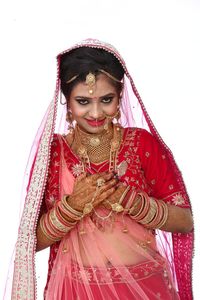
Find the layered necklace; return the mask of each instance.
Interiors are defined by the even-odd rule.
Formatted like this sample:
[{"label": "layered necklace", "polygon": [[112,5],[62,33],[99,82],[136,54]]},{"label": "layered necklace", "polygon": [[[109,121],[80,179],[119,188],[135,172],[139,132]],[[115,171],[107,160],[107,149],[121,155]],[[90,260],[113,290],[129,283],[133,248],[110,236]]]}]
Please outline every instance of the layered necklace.
[{"label": "layered necklace", "polygon": [[121,142],[122,135],[121,133],[121,129],[120,125],[115,124],[111,124],[107,130],[103,130],[103,132],[99,134],[90,134],[85,132],[80,129],[77,124],[74,131],[74,140],[73,142],[76,149],[75,151],[81,160],[83,164],[83,169],[87,168],[91,168],[91,163],[99,164],[109,159],[109,171],[116,171],[116,161],[117,153],[119,149]]}]

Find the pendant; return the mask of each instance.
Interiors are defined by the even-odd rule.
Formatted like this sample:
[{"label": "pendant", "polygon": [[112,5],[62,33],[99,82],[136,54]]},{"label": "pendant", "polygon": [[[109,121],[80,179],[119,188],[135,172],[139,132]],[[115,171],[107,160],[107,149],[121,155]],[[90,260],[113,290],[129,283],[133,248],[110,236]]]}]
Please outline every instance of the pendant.
[{"label": "pendant", "polygon": [[126,171],[127,171],[128,165],[126,161],[122,161],[117,167],[117,173],[120,178],[122,176],[125,175]]},{"label": "pendant", "polygon": [[79,148],[77,152],[79,156],[84,157],[88,154],[87,153],[86,148],[82,145],[80,146],[79,147]]},{"label": "pendant", "polygon": [[112,210],[118,213],[123,211],[124,209],[122,205],[118,203],[113,203],[115,204],[111,204],[112,208]]},{"label": "pendant", "polygon": [[92,137],[90,140],[89,144],[94,147],[96,147],[100,145],[100,139],[97,137]]}]

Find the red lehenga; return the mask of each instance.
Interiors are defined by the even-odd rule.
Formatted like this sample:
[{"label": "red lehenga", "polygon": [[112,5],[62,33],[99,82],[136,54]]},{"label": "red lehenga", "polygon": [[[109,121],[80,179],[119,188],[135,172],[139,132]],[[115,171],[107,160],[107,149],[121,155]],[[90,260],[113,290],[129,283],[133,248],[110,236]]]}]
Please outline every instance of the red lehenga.
[{"label": "red lehenga", "polygon": [[[8,277],[13,279],[11,286],[9,279],[4,299],[21,300],[35,300],[37,296],[35,267],[36,231],[39,216],[43,209],[48,209],[58,200],[60,195],[72,193],[74,179],[80,171],[78,158],[71,151],[61,134],[67,132],[68,125],[65,120],[66,106],[58,105],[58,99],[61,94],[59,76],[60,56],[78,47],[89,47],[100,48],[113,53],[121,63],[125,71],[120,123],[125,129],[122,143],[118,158],[118,163],[125,161],[128,167],[126,173],[119,179],[126,184],[140,188],[156,198],[183,207],[190,207],[189,201],[183,179],[170,150],[163,141],[150,118],[140,97],[124,61],[116,49],[109,44],[93,39],[87,39],[66,50],[57,56],[57,79],[55,95],[48,109],[36,136],[30,155],[25,175],[24,209],[21,218],[13,263],[13,274]],[[193,232],[186,234],[172,234],[158,230],[154,232],[145,229],[126,215],[119,214],[106,217],[108,213],[105,209],[100,208],[91,217],[87,217],[82,221],[60,242],[51,247],[49,263],[48,281],[45,291],[47,299],[121,299],[175,299],[192,300],[192,288],[191,281],[193,246]],[[92,165],[92,170],[87,170],[94,173],[108,170],[107,162],[97,166]],[[83,229],[86,234],[79,234]],[[103,215],[106,220],[101,221]]]},{"label": "red lehenga", "polygon": [[[100,207],[97,212],[86,218],[82,221],[60,242],[51,247],[49,262],[48,282],[45,293],[47,299],[89,299],[93,300],[114,299],[180,299],[176,290],[176,279],[173,270],[170,265],[170,258],[166,253],[160,254],[158,250],[159,246],[156,242],[156,233],[143,227],[130,218],[122,213],[109,216],[109,212]],[[146,192],[151,196],[164,200],[169,203],[183,207],[189,207],[187,195],[183,192],[180,184],[172,169],[166,152],[159,145],[155,139],[145,129],[131,128],[125,128],[122,141],[117,160],[119,166],[122,162],[128,165],[125,173],[120,179],[125,185],[129,185]],[[61,182],[64,175],[62,168],[67,168],[75,177],[81,174],[81,164],[78,158],[71,150],[63,136],[55,134],[52,145],[52,156],[45,195],[46,206],[50,209],[62,196],[65,191]],[[95,173],[108,171],[109,161],[96,165],[91,163],[91,168],[86,172]],[[120,245],[127,256],[121,255],[116,246]],[[98,215],[110,217],[103,220]]]}]

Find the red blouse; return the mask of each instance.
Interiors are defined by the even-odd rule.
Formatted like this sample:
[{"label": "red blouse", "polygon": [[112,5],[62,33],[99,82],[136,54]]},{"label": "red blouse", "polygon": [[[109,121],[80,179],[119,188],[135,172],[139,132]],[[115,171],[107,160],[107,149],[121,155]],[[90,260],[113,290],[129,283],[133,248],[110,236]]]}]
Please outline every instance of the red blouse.
[{"label": "red blouse", "polygon": [[[124,175],[120,177],[120,181],[124,182],[124,184],[132,186],[146,192],[151,196],[181,207],[190,207],[188,198],[184,192],[183,184],[170,160],[164,147],[162,148],[158,141],[146,130],[138,128],[125,128],[121,145],[117,158],[117,165],[125,161],[128,167]],[[52,142],[51,157],[48,176],[42,209],[41,213],[53,207],[56,201],[60,200],[60,190],[59,173],[63,158],[67,166],[74,176],[75,177],[81,174],[82,170],[80,160],[71,150],[64,136],[55,134]],[[47,283],[48,284],[49,278],[60,242],[57,242],[50,247],[49,268]],[[104,172],[109,170],[109,161],[106,161],[100,164],[91,164],[91,169],[86,171],[90,173]]]},{"label": "red blouse", "polygon": [[[176,174],[174,168],[171,163],[164,148],[162,148],[155,138],[146,130],[137,128],[125,128],[122,141],[117,158],[117,165],[123,162],[126,162],[128,167],[124,175],[120,177],[120,181],[124,182],[126,185],[130,185],[146,192],[151,196],[181,207],[190,207],[187,195],[183,193],[182,182],[179,178],[178,174]],[[48,209],[52,207],[56,201],[60,200],[59,179],[59,169],[62,162],[62,156],[63,156],[68,168],[75,177],[81,174],[82,169],[79,159],[72,151],[66,141],[65,137],[55,134],[52,144],[51,160],[45,194],[45,202]],[[107,161],[100,164],[91,164],[91,169],[86,171],[90,173],[104,172],[109,170],[109,162]]]}]

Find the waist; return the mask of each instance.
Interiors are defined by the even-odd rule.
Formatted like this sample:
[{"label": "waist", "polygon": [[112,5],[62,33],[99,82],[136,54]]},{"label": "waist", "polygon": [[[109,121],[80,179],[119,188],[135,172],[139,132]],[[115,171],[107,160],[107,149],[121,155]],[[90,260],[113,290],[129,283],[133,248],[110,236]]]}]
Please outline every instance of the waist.
[{"label": "waist", "polygon": [[159,254],[155,259],[150,261],[148,260],[145,261],[136,265],[124,266],[125,265],[117,266],[112,266],[109,262],[105,267],[91,266],[84,266],[80,267],[76,262],[72,262],[71,267],[71,276],[73,280],[80,282],[94,284],[114,283],[122,283],[132,281],[133,277],[137,281],[148,277],[156,273],[166,272],[165,265],[165,261]]}]

